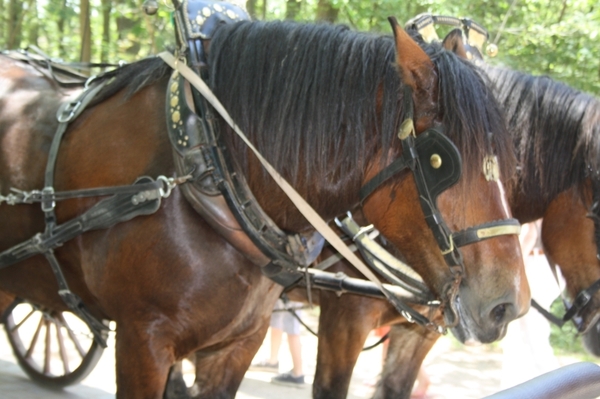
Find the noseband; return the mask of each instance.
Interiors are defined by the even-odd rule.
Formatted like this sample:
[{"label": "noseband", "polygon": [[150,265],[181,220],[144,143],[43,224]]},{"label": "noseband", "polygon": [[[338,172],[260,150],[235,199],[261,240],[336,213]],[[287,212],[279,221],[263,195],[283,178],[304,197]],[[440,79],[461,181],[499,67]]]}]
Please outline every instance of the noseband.
[{"label": "noseband", "polygon": [[[400,127],[398,135],[402,144],[402,154],[365,184],[360,191],[361,204],[382,184],[405,169],[409,169],[413,174],[419,195],[419,200],[425,219],[435,238],[454,279],[446,293],[449,299],[456,295],[461,279],[466,274],[462,255],[459,248],[498,236],[520,234],[520,223],[515,219],[507,219],[485,223],[453,233],[446,224],[437,206],[437,198],[441,193],[457,183],[462,173],[462,160],[458,149],[443,132],[441,126],[431,128],[416,136],[414,127],[412,94],[409,87],[405,85],[404,100],[406,118]],[[450,300],[450,306],[456,315],[452,301]],[[486,174],[488,180],[492,179]]]}]

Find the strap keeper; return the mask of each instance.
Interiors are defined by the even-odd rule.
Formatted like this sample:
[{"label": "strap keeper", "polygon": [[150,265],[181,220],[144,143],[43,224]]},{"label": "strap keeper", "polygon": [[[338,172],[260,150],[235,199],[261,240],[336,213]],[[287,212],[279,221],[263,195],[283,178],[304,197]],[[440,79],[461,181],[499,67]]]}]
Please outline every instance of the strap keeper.
[{"label": "strap keeper", "polygon": [[71,121],[77,113],[82,104],[83,103],[80,101],[71,102],[65,103],[64,107],[60,107],[57,117],[58,122],[62,123],[66,123]]},{"label": "strap keeper", "polygon": [[41,192],[41,208],[44,213],[47,213],[53,211],[55,207],[54,195],[54,191],[53,187],[44,187],[42,191]]},{"label": "strap keeper", "polygon": [[454,248],[454,243],[453,236],[451,235],[449,235],[449,245],[450,245],[449,249],[445,250],[446,251],[442,250],[441,252],[444,256],[454,251],[455,247]]}]

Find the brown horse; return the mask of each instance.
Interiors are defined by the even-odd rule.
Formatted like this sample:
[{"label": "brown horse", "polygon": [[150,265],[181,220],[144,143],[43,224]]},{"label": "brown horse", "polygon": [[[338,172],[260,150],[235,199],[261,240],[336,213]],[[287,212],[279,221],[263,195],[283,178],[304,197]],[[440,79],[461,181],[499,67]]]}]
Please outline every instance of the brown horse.
[{"label": "brown horse", "polygon": [[[573,304],[563,321],[573,320],[582,335],[586,350],[599,357],[598,322],[600,315],[600,296],[597,292],[600,277],[598,212],[598,173],[600,166],[600,100],[546,77],[537,77],[505,69],[484,66],[486,72],[495,86],[496,95],[506,111],[510,131],[514,138],[520,167],[517,176],[508,184],[509,203],[514,216],[524,223],[543,218],[542,237],[545,253],[552,267],[558,266],[566,281],[567,301]],[[419,327],[402,323],[392,328],[390,335],[390,349],[375,398],[408,398],[422,361],[438,337]],[[446,39],[455,47],[460,36],[455,32]]]},{"label": "brown horse", "polygon": [[[484,157],[496,154],[503,175],[510,175],[514,155],[497,106],[473,67],[435,46],[423,49],[394,23],[395,40],[331,26],[244,22],[219,28],[212,40],[209,59],[211,86],[237,122],[264,155],[327,221],[359,203],[358,189],[401,153],[400,141],[394,139],[406,110],[402,109],[403,85],[410,86],[417,137],[433,125],[442,125],[461,152],[464,173],[458,184],[439,195],[437,222],[442,215],[450,229],[457,230],[508,217],[499,184],[487,181],[481,172]],[[272,307],[283,288],[263,276],[260,270],[198,215],[177,188],[153,215],[142,216],[101,230],[87,232],[53,249],[71,290],[80,297],[95,318],[117,321],[116,363],[118,398],[160,398],[172,363],[196,350],[200,377],[198,398],[234,397],[245,372],[264,337]],[[460,336],[487,342],[503,336],[507,323],[525,312],[530,301],[517,236],[500,236],[463,249],[464,273],[455,301],[448,301],[446,287],[455,280],[421,211],[413,175],[404,172],[381,185],[362,203],[365,216],[400,250],[440,298],[460,314]],[[140,176],[175,175],[173,152],[166,133],[165,102],[169,70],[159,58],[151,58],[118,69],[89,108],[68,127],[58,153],[54,191],[129,184]],[[42,188],[48,150],[57,125],[53,115],[66,96],[45,73],[3,56],[0,69],[0,188],[4,194],[11,188],[32,190]],[[223,122],[219,124],[229,143],[228,150],[262,208],[283,231],[300,232],[312,229]],[[44,258],[39,255],[0,270],[0,289],[48,309],[65,310],[66,306],[57,293],[56,280]],[[0,249],[8,249],[44,230],[44,216],[37,205],[0,205]],[[56,217],[59,226],[93,206],[97,199],[81,198],[56,203]]]}]

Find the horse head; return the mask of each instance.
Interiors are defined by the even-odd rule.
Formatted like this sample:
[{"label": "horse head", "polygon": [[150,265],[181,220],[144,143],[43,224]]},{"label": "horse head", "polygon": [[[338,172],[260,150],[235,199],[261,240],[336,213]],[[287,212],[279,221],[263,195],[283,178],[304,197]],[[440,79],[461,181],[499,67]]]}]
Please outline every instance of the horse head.
[{"label": "horse head", "polygon": [[576,193],[577,189],[568,190],[560,194],[549,206],[544,216],[542,227],[542,237],[545,253],[553,267],[558,266],[565,280],[567,295],[571,303],[570,307],[565,316],[564,321],[572,320],[583,337],[585,348],[593,355],[600,356],[600,348],[598,339],[600,335],[600,295],[598,291],[600,276],[600,261],[598,256],[597,235],[598,214],[594,212],[594,208],[590,209],[591,199],[591,191],[588,186],[584,199]]},{"label": "horse head", "polygon": [[[478,231],[481,224],[511,218],[498,174],[504,178],[509,177],[514,167],[512,144],[499,110],[483,80],[475,69],[451,52],[433,45],[422,48],[392,20],[396,44],[396,60],[403,84],[410,87],[414,106],[414,133],[417,140],[435,126],[442,126],[445,133],[459,149],[463,172],[456,184],[439,190],[430,200],[428,205],[423,208],[424,194],[419,189],[418,174],[405,173],[374,190],[363,202],[363,210],[366,216],[386,238],[399,248],[407,260],[429,285],[431,289],[445,301],[445,320],[459,340],[489,342],[499,339],[505,334],[507,323],[523,314],[528,310],[530,295],[517,236],[513,234],[498,235],[486,241],[474,240],[457,251],[453,239],[470,227],[478,226],[470,231]],[[443,170],[451,160],[446,155],[437,160],[436,154],[426,156],[421,168],[426,173],[428,169]],[[365,177],[365,183],[385,169],[385,162],[375,161],[370,164]],[[382,157],[388,161],[399,156],[402,146],[394,146]],[[440,230],[435,230],[442,225],[441,230],[451,230],[449,247],[443,248]],[[449,260],[451,252],[455,254],[455,260]]]}]

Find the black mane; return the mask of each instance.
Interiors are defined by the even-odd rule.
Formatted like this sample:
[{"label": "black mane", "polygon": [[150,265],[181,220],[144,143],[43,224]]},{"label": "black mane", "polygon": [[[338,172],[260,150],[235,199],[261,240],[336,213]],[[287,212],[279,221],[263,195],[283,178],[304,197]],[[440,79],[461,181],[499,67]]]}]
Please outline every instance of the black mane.
[{"label": "black mane", "polygon": [[[245,22],[219,27],[211,42],[209,62],[210,85],[236,122],[277,170],[293,181],[302,176],[318,175],[332,183],[351,170],[364,170],[364,166],[378,150],[395,147],[395,157],[398,150],[397,130],[404,117],[402,108],[403,92],[395,57],[395,45],[392,37],[352,31],[346,27],[326,24],[304,24],[277,21],[273,22]],[[494,151],[499,157],[502,177],[512,176],[515,162],[511,142],[498,106],[479,72],[474,66],[435,44],[421,44],[436,66],[440,83],[439,98],[445,132],[461,152],[465,173],[480,173],[483,157]],[[129,94],[168,75],[168,68],[159,58],[149,58],[123,68],[101,98],[106,98],[126,86]],[[245,154],[242,145],[237,141],[237,154]],[[368,131],[380,138],[378,142],[369,139]],[[242,167],[246,161],[238,159]]]},{"label": "black mane", "polygon": [[[213,39],[209,61],[212,87],[238,124],[251,138],[277,169],[294,178],[302,164],[308,174],[338,175],[339,171],[360,167],[371,149],[367,147],[365,132],[371,130],[380,136],[379,148],[390,148],[403,117],[401,83],[395,61],[395,45],[392,37],[356,32],[342,26],[303,24],[284,22],[243,22],[219,28]],[[504,176],[510,175],[514,164],[510,140],[495,100],[477,71],[469,64],[439,46],[427,45],[426,50],[438,69],[440,80],[440,100],[446,133],[460,149],[465,165],[473,165],[472,171],[480,172],[482,157],[494,149],[500,156]],[[380,109],[377,113],[379,90],[383,90]],[[481,132],[494,132],[488,137]]]},{"label": "black mane", "polygon": [[486,71],[496,85],[497,97],[503,106],[510,130],[512,134],[519,164],[518,180],[522,191],[539,193],[548,201],[552,200],[557,194],[574,186],[581,188],[585,179],[590,176],[597,176],[600,171],[600,102],[597,98],[579,91],[545,76],[533,76],[503,68],[486,67]]}]

